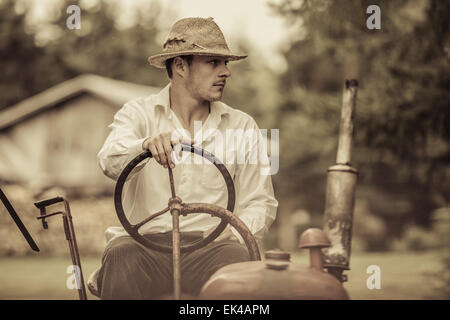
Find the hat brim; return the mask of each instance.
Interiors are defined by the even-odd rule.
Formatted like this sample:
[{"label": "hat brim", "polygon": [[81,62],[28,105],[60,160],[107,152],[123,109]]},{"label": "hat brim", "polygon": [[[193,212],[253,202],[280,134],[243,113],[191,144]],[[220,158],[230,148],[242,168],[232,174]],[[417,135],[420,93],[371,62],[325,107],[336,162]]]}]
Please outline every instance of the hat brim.
[{"label": "hat brim", "polygon": [[190,55],[215,56],[222,57],[230,61],[235,61],[243,59],[247,57],[247,55],[234,55],[234,54],[215,51],[195,50],[190,50],[188,51],[184,51],[169,53],[165,53],[152,56],[148,57],[148,62],[153,66],[160,68],[165,68],[165,61],[172,58],[179,56]]}]

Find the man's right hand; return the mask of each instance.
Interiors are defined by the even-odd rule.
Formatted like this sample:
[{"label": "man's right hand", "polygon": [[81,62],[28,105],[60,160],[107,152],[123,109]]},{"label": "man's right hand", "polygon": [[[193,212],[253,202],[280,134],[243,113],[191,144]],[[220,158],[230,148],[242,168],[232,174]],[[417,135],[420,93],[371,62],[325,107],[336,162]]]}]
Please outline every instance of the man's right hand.
[{"label": "man's right hand", "polygon": [[169,164],[172,169],[175,167],[175,164],[172,157],[172,149],[179,149],[179,153],[180,159],[182,154],[181,141],[192,145],[194,142],[194,140],[189,140],[183,137],[184,136],[177,135],[173,132],[168,132],[166,133],[162,133],[156,136],[147,138],[142,144],[143,150],[149,150],[157,162],[166,168],[167,168]]}]

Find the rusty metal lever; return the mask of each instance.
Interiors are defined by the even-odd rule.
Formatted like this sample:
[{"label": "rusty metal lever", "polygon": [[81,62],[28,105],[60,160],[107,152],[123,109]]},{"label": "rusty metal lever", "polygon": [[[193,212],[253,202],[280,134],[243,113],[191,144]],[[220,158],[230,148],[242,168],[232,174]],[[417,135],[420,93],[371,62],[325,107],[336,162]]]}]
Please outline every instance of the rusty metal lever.
[{"label": "rusty metal lever", "polygon": [[[77,244],[75,234],[72,218],[70,211],[70,207],[68,202],[65,198],[61,196],[56,197],[36,202],[35,205],[40,211],[40,216],[37,217],[38,220],[42,220],[43,228],[48,230],[48,225],[45,219],[54,216],[61,214],[63,218],[63,222],[66,239],[68,241],[70,253],[73,265],[77,267],[75,274],[77,283],[77,287],[79,295],[80,300],[87,300],[87,298],[83,276],[80,258]],[[55,204],[63,201],[64,205],[64,211],[59,211],[47,214],[46,210],[48,206]]]}]

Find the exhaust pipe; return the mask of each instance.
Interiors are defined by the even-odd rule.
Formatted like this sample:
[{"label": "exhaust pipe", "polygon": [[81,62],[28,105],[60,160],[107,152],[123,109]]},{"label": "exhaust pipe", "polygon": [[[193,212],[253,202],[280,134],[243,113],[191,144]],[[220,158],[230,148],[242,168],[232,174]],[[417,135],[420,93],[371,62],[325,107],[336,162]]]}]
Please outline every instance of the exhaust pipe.
[{"label": "exhaust pipe", "polygon": [[326,197],[324,217],[324,231],[331,243],[331,247],[323,249],[322,254],[324,262],[324,267],[341,282],[347,281],[347,276],[343,274],[343,270],[349,270],[349,263],[350,259],[353,217],[355,198],[355,189],[358,175],[358,171],[350,165],[352,148],[353,132],[353,122],[358,84],[357,80],[346,80],[343,92],[343,100],[340,124],[339,139],[336,161],[336,164],[328,168],[327,178]]}]

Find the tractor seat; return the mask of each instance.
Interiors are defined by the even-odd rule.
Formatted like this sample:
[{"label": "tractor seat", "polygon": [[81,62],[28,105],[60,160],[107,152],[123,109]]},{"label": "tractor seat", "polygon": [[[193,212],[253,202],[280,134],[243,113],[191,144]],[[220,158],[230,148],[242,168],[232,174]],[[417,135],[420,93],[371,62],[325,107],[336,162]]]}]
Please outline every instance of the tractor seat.
[{"label": "tractor seat", "polygon": [[[90,292],[95,296],[100,298],[100,296],[98,290],[97,280],[99,272],[101,267],[98,267],[89,277],[87,281],[87,286]],[[173,294],[165,294],[154,298],[154,300],[174,300],[174,298]],[[180,299],[183,300],[194,300],[198,297],[185,293],[181,293],[181,295]]]}]

